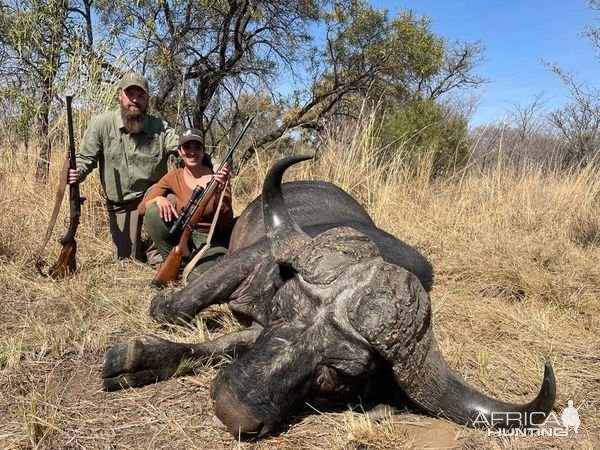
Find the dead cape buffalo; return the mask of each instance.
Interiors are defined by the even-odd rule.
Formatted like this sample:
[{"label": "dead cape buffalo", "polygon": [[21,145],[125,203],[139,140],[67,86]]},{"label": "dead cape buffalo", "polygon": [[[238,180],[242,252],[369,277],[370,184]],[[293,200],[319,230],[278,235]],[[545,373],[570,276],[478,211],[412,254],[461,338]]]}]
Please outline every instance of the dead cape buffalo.
[{"label": "dead cape buffalo", "polygon": [[165,321],[189,320],[210,304],[227,301],[234,314],[253,325],[249,328],[198,344],[175,343],[151,336],[114,346],[106,354],[103,365],[104,389],[113,390],[126,386],[139,386],[171,377],[183,358],[209,359],[216,354],[235,354],[240,357],[222,369],[214,381],[211,392],[215,414],[233,435],[260,436],[273,431],[292,412],[306,403],[321,406],[370,399],[383,402],[410,401],[428,412],[468,426],[475,426],[487,423],[500,427],[510,427],[511,423],[497,420],[502,413],[528,415],[539,424],[551,410],[555,400],[555,380],[551,366],[547,362],[540,392],[531,402],[523,405],[506,403],[484,395],[468,385],[450,369],[438,349],[432,329],[429,291],[432,283],[432,269],[426,259],[411,247],[376,227],[363,208],[350,196],[330,183],[316,181],[287,183],[282,191],[281,179],[286,168],[308,157],[290,157],[276,163],[266,177],[261,198],[254,201],[242,214],[235,225],[229,254],[202,276],[177,293],[161,293],[154,298],[150,309],[153,317]]}]

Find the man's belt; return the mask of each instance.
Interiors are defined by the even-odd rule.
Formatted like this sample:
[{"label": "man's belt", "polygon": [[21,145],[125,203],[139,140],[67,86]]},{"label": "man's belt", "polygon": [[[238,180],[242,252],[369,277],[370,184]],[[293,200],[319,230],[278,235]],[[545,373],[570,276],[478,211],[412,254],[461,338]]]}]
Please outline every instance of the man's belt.
[{"label": "man's belt", "polygon": [[143,199],[143,196],[138,198],[134,199],[128,201],[116,202],[106,198],[106,205],[109,212],[120,212],[131,211],[136,209]]}]

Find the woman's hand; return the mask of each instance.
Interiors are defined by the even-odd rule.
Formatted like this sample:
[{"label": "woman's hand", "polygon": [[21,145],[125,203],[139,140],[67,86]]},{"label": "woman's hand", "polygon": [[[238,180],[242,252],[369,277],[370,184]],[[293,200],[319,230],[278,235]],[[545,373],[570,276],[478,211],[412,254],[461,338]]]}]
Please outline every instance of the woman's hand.
[{"label": "woman's hand", "polygon": [[226,164],[220,171],[215,174],[215,180],[218,184],[216,191],[218,192],[222,192],[225,187],[228,180],[229,179],[230,171],[229,167]]},{"label": "woman's hand", "polygon": [[177,211],[171,202],[167,198],[162,196],[159,196],[154,199],[159,211],[160,216],[163,220],[170,223],[173,219],[178,217]]}]

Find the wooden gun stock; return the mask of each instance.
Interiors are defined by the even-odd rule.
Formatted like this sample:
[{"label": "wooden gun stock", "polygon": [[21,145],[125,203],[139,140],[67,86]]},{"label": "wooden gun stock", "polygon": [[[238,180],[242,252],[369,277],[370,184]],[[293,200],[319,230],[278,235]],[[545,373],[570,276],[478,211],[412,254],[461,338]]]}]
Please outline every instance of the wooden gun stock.
[{"label": "wooden gun stock", "polygon": [[171,251],[165,260],[161,264],[154,277],[151,283],[157,287],[165,287],[170,282],[175,281],[178,277],[183,258],[183,254],[181,248],[178,243]]},{"label": "wooden gun stock", "polygon": [[69,228],[63,237],[59,241],[62,246],[61,252],[56,263],[49,269],[49,275],[54,279],[62,279],[76,271],[76,258],[77,244],[75,238],[76,231],[79,225],[79,215],[75,215],[70,218]]}]

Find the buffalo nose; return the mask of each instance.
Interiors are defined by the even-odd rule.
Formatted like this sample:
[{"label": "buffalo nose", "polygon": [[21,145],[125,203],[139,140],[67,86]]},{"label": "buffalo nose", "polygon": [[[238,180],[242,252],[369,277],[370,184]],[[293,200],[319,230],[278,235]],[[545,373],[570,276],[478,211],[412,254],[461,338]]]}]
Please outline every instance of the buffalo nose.
[{"label": "buffalo nose", "polygon": [[246,406],[225,386],[221,384],[213,391],[214,407],[214,411],[216,416],[234,437],[257,435],[264,433],[264,424],[254,416]]}]

